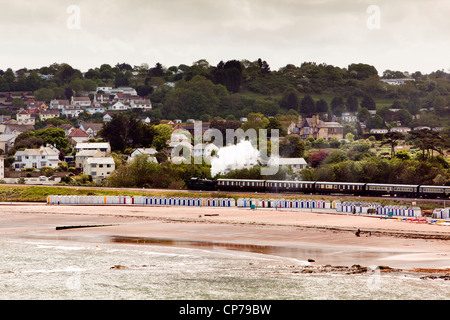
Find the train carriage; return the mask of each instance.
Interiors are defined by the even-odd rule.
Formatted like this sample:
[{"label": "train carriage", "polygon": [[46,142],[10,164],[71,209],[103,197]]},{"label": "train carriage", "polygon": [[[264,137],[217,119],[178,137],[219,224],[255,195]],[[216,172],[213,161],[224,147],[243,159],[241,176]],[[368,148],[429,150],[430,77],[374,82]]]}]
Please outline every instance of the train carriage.
[{"label": "train carriage", "polygon": [[445,199],[450,197],[450,186],[437,186],[425,185],[421,185],[418,192],[418,196],[426,198],[441,198]]},{"label": "train carriage", "polygon": [[265,192],[265,180],[253,180],[233,179],[217,179],[217,190],[222,191],[244,191],[261,192]]},{"label": "train carriage", "polygon": [[266,192],[276,193],[283,192],[293,192],[312,193],[314,190],[314,182],[310,181],[291,181],[271,180],[267,180],[265,185],[266,189]]},{"label": "train carriage", "polygon": [[360,195],[364,194],[365,188],[365,183],[357,183],[337,182],[315,182],[315,192],[321,194],[341,193],[348,194]]},{"label": "train carriage", "polygon": [[375,184],[367,183],[366,186],[366,194],[370,196],[381,196],[385,195],[392,196],[417,197],[418,195],[418,191],[419,185],[410,185],[388,184]]}]

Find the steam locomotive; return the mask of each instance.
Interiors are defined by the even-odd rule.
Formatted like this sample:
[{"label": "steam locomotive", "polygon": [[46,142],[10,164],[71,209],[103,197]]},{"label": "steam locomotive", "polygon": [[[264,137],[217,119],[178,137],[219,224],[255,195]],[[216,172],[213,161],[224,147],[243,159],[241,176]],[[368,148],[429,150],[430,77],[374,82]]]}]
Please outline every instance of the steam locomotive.
[{"label": "steam locomotive", "polygon": [[450,186],[415,185],[395,184],[360,183],[338,182],[302,181],[259,180],[233,179],[223,179],[211,180],[207,179],[191,178],[187,183],[187,187],[192,190],[217,191],[222,191],[272,193],[287,193],[322,194],[349,194],[357,196],[390,196],[416,198],[437,198],[446,199],[450,198]]}]

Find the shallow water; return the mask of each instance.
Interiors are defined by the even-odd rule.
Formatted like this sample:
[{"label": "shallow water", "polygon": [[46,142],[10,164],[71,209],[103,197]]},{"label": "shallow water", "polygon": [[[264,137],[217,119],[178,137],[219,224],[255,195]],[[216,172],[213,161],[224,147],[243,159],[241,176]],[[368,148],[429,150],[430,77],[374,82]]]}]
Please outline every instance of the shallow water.
[{"label": "shallow water", "polygon": [[449,299],[450,281],[440,280],[425,280],[415,276],[396,273],[385,274],[374,271],[360,274],[307,274],[299,272],[301,266],[308,265],[306,261],[264,253],[236,250],[231,250],[225,247],[182,247],[150,244],[145,246],[127,243],[106,243],[98,244],[82,242],[78,243],[54,240],[2,239],[0,245],[0,299],[206,299],[410,299]]}]

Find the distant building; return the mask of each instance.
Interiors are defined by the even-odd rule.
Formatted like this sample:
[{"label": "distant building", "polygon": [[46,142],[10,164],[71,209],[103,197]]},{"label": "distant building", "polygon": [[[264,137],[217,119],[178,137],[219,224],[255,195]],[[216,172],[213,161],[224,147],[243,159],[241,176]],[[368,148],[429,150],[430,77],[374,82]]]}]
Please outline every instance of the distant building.
[{"label": "distant building", "polygon": [[106,156],[109,156],[111,153],[111,147],[109,143],[110,142],[87,142],[85,143],[77,143],[75,147],[77,153],[84,150],[97,150],[105,153]]},{"label": "distant building", "polygon": [[397,132],[405,134],[411,131],[411,128],[407,127],[394,127],[389,130],[392,132]]},{"label": "distant building", "polygon": [[400,85],[404,84],[409,81],[415,81],[415,79],[409,78],[403,78],[399,79],[381,79],[382,82],[392,85]]},{"label": "distant building", "polygon": [[91,101],[89,97],[76,97],[72,96],[71,103],[71,105],[85,107],[85,108],[90,106],[91,105]]},{"label": "distant building", "polygon": [[132,162],[135,158],[136,156],[141,155],[146,155],[148,156],[148,160],[155,163],[159,163],[158,162],[155,156],[157,152],[158,151],[154,148],[139,148],[137,149],[131,153],[130,157],[129,157],[127,162]]},{"label": "distant building", "polygon": [[26,149],[22,151],[17,151],[15,155],[15,160],[14,165],[16,171],[20,171],[23,168],[33,168],[40,169],[47,166],[54,168],[58,167],[60,162],[59,157],[59,150],[55,148],[49,147],[42,147],[38,149]]},{"label": "distant building", "polygon": [[115,163],[113,157],[91,157],[93,158],[88,158],[84,161],[83,170],[84,174],[92,176],[93,181],[97,183],[105,180],[115,169]]},{"label": "distant building", "polygon": [[269,165],[274,166],[284,167],[288,167],[292,169],[292,171],[296,173],[301,171],[302,170],[307,168],[307,162],[303,159],[305,158],[274,158],[269,161]]},{"label": "distant building", "polygon": [[343,126],[337,122],[327,122],[320,120],[318,116],[313,116],[309,118],[302,119],[300,115],[298,122],[293,132],[299,134],[302,140],[306,140],[307,138],[312,137],[315,139],[321,138],[327,141],[331,138],[334,137],[340,140],[343,139]]},{"label": "distant building", "polygon": [[103,127],[103,123],[90,123],[84,122],[80,125],[80,129],[87,133],[89,137],[96,137],[98,133],[102,128]]},{"label": "distant building", "polygon": [[3,180],[5,177],[4,170],[5,172],[4,159],[4,158],[0,156],[0,180]]},{"label": "distant building", "polygon": [[67,136],[67,137],[72,145],[76,145],[79,143],[83,143],[88,141],[89,137],[89,136],[86,132],[79,128],[76,128],[72,130],[71,131]]},{"label": "distant building", "polygon": [[48,109],[50,110],[42,111],[39,113],[39,117],[41,121],[45,121],[52,118],[59,117],[60,115],[60,111],[56,109]]}]

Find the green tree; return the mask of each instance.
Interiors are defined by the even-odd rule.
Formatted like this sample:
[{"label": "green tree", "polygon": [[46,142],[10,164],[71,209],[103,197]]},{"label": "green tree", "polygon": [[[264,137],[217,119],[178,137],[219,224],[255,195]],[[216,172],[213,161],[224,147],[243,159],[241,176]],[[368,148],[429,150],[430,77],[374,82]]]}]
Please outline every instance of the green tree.
[{"label": "green tree", "polygon": [[280,142],[279,148],[279,152],[281,157],[290,158],[298,158],[303,157],[305,150],[305,142],[301,140],[299,135],[295,134],[291,134],[283,138]]},{"label": "green tree", "polygon": [[155,132],[153,142],[153,146],[159,151],[160,151],[168,147],[167,142],[168,141],[170,140],[173,129],[171,126],[164,124],[154,125],[154,130]]},{"label": "green tree", "polygon": [[300,108],[299,112],[305,115],[306,116],[312,116],[314,113],[315,115],[316,110],[314,101],[310,95],[305,95],[300,104]]}]

